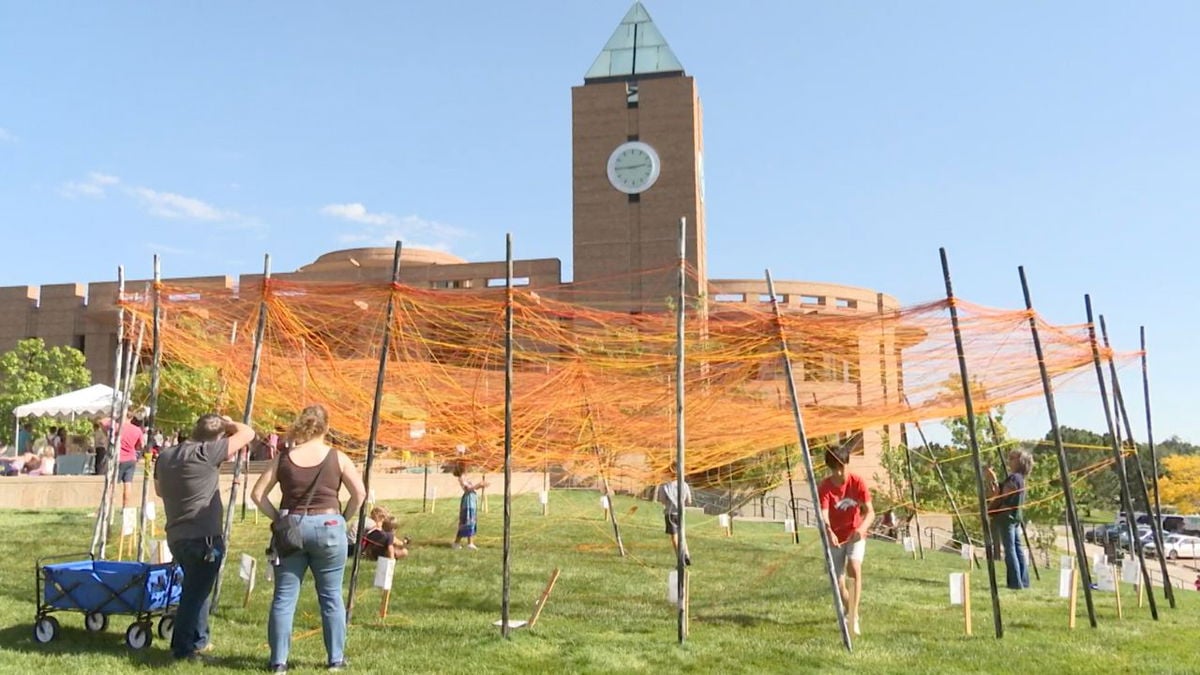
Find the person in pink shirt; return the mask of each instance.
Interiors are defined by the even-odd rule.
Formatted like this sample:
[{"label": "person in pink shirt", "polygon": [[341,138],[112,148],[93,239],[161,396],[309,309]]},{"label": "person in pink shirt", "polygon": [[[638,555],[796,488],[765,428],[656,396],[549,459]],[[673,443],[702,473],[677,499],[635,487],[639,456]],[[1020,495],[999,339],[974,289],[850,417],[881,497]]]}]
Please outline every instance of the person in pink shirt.
[{"label": "person in pink shirt", "polygon": [[[124,421],[119,426],[119,434],[118,479],[122,484],[122,509],[128,506],[132,496],[132,485],[137,462],[145,442],[145,435],[142,429],[132,423],[132,415],[127,410]],[[112,418],[106,418],[100,422],[106,430],[110,429],[113,423]]]}]

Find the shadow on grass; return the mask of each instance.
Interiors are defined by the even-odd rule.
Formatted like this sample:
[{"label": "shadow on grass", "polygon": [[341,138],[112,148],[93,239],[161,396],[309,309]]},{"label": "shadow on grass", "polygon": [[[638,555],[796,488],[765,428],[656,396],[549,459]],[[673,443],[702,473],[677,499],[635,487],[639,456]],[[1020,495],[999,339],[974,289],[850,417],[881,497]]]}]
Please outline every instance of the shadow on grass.
[{"label": "shadow on grass", "polygon": [[[124,633],[128,625],[119,620],[126,617],[113,616],[108,630],[96,633],[90,632],[83,628],[69,625],[74,617],[82,627],[82,614],[55,613],[60,625],[58,633],[54,640],[46,644],[36,643],[32,637],[32,621],[0,629],[0,654],[11,653],[46,656],[72,656],[83,653],[106,656],[127,661],[130,665],[169,668],[178,664],[170,653],[169,642],[155,635],[152,644],[147,648],[135,651],[125,646]],[[265,653],[259,658],[243,655],[233,655],[223,656],[218,653],[211,657],[211,664],[220,667],[254,671],[264,669],[269,656]],[[324,667],[324,662],[312,666]]]}]

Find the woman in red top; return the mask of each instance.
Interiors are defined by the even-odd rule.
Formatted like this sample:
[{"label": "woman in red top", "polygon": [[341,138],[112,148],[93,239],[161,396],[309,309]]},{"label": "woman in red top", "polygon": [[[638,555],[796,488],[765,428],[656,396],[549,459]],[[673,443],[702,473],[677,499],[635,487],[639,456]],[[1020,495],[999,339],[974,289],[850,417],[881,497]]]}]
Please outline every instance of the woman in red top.
[{"label": "woman in red top", "polygon": [[[847,622],[855,635],[860,635],[859,608],[862,586],[862,572],[861,565],[865,555],[865,540],[875,516],[868,487],[862,478],[846,470],[850,454],[849,444],[825,452],[825,463],[831,474],[819,484],[818,490],[821,514],[830,543],[835,573],[838,579]],[[847,575],[853,580],[848,584]]]}]

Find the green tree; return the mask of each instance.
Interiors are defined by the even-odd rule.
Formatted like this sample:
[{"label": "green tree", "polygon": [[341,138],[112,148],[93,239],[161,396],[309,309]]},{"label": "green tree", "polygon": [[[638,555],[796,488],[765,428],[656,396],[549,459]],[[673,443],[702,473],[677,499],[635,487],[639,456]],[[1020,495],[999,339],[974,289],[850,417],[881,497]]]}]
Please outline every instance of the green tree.
[{"label": "green tree", "polygon": [[[0,356],[0,419],[11,419],[14,409],[18,406],[69,392],[88,386],[91,382],[91,375],[85,364],[85,357],[79,350],[66,346],[47,348],[41,338],[30,338],[19,341],[15,348]],[[58,426],[59,422],[51,420],[33,420],[34,434],[44,433],[52,426]],[[14,430],[8,425],[0,425],[0,435],[5,442],[12,443]],[[68,427],[75,433],[85,431],[86,423],[82,422]]]},{"label": "green tree", "polygon": [[[214,411],[222,392],[222,388],[218,369],[213,366],[195,368],[181,364],[164,364],[160,369],[159,393],[155,417],[155,423],[158,429],[170,432],[179,429],[189,430],[200,415]],[[149,404],[150,372],[141,372],[135,378],[134,400]]]}]

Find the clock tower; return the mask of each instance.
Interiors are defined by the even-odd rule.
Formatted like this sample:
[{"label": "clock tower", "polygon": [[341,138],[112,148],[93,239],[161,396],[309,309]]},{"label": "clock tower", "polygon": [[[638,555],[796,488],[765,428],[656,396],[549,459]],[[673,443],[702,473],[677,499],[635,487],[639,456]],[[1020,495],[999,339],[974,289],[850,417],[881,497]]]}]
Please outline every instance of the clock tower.
[{"label": "clock tower", "polygon": [[586,74],[583,85],[572,88],[573,140],[573,285],[580,302],[616,312],[649,312],[666,310],[667,299],[677,296],[678,237],[680,218],[687,218],[686,257],[691,274],[686,294],[693,296],[707,287],[705,236],[701,105],[694,79],[687,74],[640,2],[634,3]]}]

